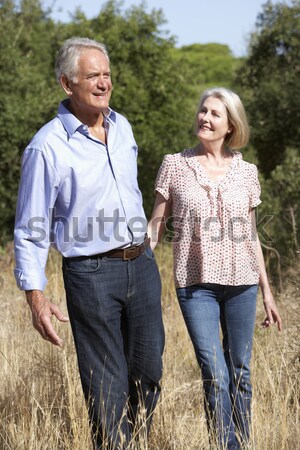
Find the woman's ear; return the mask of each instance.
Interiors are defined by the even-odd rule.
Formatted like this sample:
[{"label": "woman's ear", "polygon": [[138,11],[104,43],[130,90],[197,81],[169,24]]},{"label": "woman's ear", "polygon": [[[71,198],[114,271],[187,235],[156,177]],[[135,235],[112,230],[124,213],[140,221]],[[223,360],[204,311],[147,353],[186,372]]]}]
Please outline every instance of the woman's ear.
[{"label": "woman's ear", "polygon": [[66,93],[68,96],[72,96],[73,90],[72,92],[72,87],[73,83],[63,74],[60,79],[60,83],[63,89]]}]

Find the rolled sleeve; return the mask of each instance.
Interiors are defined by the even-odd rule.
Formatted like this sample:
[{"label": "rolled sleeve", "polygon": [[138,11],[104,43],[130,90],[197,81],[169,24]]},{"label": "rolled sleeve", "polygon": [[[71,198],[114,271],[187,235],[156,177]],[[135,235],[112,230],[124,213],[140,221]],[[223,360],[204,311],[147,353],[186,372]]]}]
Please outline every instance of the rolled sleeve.
[{"label": "rolled sleeve", "polygon": [[156,179],[155,184],[155,188],[154,192],[156,193],[158,192],[163,195],[163,196],[166,200],[170,200],[171,199],[171,195],[173,171],[173,165],[172,161],[173,161],[172,155],[166,155],[163,159],[163,161],[159,169]]},{"label": "rolled sleeve", "polygon": [[258,206],[261,202],[260,196],[261,194],[261,188],[258,176],[258,171],[256,166],[252,164],[251,168],[252,168],[249,179],[250,185],[249,184],[250,200],[250,208],[254,208]]}]

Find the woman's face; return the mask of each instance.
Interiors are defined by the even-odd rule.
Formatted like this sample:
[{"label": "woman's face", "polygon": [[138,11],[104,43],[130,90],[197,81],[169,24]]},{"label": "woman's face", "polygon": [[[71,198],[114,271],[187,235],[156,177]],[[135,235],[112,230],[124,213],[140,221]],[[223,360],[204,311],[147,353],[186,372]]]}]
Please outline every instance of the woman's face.
[{"label": "woman's face", "polygon": [[230,125],[228,121],[227,111],[225,105],[220,99],[211,96],[206,98],[201,107],[198,114],[198,128],[197,135],[200,140],[210,142],[219,141],[223,143],[227,135],[232,131],[232,127]]}]

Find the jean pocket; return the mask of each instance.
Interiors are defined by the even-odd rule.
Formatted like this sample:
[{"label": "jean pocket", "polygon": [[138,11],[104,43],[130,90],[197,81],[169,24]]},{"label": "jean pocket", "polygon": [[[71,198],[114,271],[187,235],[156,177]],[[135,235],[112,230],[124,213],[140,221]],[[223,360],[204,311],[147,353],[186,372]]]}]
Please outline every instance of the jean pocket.
[{"label": "jean pocket", "polygon": [[69,258],[64,259],[63,267],[67,272],[74,273],[91,273],[96,272],[101,269],[102,263],[102,262],[101,258],[84,258],[79,257],[79,258]]},{"label": "jean pocket", "polygon": [[150,246],[146,247],[145,250],[144,255],[149,259],[154,261],[155,260],[155,256],[153,251]]}]

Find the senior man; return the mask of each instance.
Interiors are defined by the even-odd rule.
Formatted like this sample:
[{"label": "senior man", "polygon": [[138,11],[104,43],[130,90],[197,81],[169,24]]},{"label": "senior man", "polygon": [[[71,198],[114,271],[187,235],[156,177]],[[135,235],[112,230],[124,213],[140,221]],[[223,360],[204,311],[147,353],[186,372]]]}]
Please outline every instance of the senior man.
[{"label": "senior man", "polygon": [[58,52],[55,68],[57,79],[67,97],[59,106],[57,116],[38,131],[24,151],[15,223],[15,275],[19,289],[24,290],[32,313],[33,324],[45,340],[61,347],[62,342],[51,322],[52,315],[62,322],[69,320],[43,293],[46,283],[45,269],[50,245],[54,246],[63,256],[63,273],[69,316],[75,344],[81,381],[89,412],[95,449],[107,448],[126,449],[131,437],[140,403],[145,408],[148,430],[160,390],[164,336],[161,307],[161,284],[158,268],[146,234],[147,225],[137,180],[137,147],[130,124],[124,117],[109,107],[112,88],[109,58],[104,44],[85,38],[75,37],[66,41]]}]

